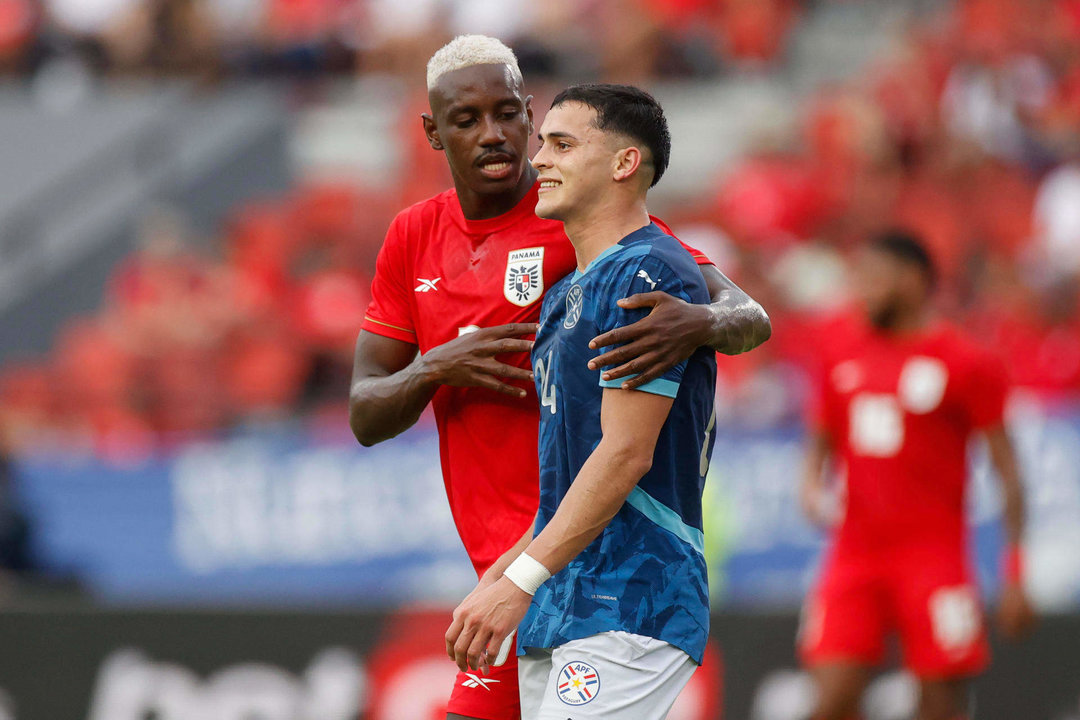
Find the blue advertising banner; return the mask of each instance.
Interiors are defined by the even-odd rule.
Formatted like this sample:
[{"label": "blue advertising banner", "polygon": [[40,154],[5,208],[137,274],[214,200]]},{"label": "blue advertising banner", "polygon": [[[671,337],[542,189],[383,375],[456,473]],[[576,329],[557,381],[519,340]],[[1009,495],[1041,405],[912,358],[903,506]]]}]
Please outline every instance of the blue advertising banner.
[{"label": "blue advertising banner", "polygon": [[[282,430],[186,447],[174,455],[120,467],[92,458],[30,458],[21,460],[19,492],[32,520],[37,559],[50,571],[77,576],[100,597],[117,603],[268,603],[341,604],[380,608],[407,601],[455,602],[476,582],[457,537],[442,488],[434,429],[425,426],[374,448],[319,443]],[[720,431],[706,490],[706,544],[717,607],[789,608],[799,603],[811,581],[825,538],[801,516],[797,500],[802,448],[799,427],[746,432]],[[1059,609],[1080,605],[1080,420],[1080,415],[1020,408],[1010,420],[1020,452],[1028,493],[1028,561],[1030,590],[1041,607]],[[969,502],[980,576],[992,596],[998,575],[1000,495],[983,455],[975,449]]]}]

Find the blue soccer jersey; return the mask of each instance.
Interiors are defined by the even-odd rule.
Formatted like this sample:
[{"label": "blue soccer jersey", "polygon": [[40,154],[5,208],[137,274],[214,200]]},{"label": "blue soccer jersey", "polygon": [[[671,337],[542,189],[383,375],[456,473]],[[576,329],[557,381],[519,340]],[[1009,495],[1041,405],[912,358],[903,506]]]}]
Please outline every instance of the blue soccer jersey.
[{"label": "blue soccer jersey", "polygon": [[[591,544],[539,589],[519,630],[519,648],[549,648],[607,631],[619,630],[659,639],[681,649],[700,663],[708,632],[708,590],[703,548],[701,496],[713,442],[713,409],[716,369],[714,352],[704,348],[660,377],[638,389],[674,398],[672,409],[659,435],[650,471],[641,479],[611,522]],[[592,337],[643,318],[647,311],[619,309],[615,301],[632,294],[660,290],[693,303],[710,302],[704,281],[693,259],[679,243],[652,224],[635,231],[597,257],[583,272],[576,271],[551,287],[542,305],[540,325],[532,355],[541,414],[539,435],[540,497],[536,534],[550,521],[582,466],[601,440],[601,402],[604,387],[618,387],[622,380],[604,382],[586,363],[600,353],[587,346]]]}]

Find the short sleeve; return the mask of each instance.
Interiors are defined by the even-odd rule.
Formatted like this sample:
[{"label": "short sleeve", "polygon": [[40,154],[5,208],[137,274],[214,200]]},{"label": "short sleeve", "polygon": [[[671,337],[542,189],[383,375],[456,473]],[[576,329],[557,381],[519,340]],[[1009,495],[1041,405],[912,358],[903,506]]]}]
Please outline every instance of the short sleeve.
[{"label": "short sleeve", "polygon": [[1008,376],[1003,362],[995,355],[987,352],[978,354],[966,385],[966,404],[972,426],[977,429],[987,428],[1002,422],[1008,393]]},{"label": "short sleeve", "polygon": [[372,300],[368,307],[362,326],[364,330],[412,344],[418,344],[412,312],[404,227],[405,221],[400,214],[390,226],[376,262],[376,271],[371,290]]},{"label": "short sleeve", "polygon": [[[644,255],[640,261],[625,263],[617,270],[611,286],[611,292],[597,308],[596,322],[599,335],[616,328],[632,324],[649,314],[648,308],[623,309],[616,304],[618,299],[634,294],[656,291],[662,291],[691,303],[690,297],[680,277],[663,261],[651,255]],[[687,364],[685,360],[666,371],[661,377],[654,379],[635,389],[672,398],[676,397]],[[601,387],[619,388],[627,377],[604,381],[601,376],[599,383]],[[603,369],[607,370],[614,366],[608,366]]]},{"label": "short sleeve", "polygon": [[650,219],[666,234],[672,237],[679,242],[682,247],[690,254],[697,264],[702,265],[714,265],[714,263],[701,251],[686,244],[679,239],[665,222],[655,217],[650,215]]}]

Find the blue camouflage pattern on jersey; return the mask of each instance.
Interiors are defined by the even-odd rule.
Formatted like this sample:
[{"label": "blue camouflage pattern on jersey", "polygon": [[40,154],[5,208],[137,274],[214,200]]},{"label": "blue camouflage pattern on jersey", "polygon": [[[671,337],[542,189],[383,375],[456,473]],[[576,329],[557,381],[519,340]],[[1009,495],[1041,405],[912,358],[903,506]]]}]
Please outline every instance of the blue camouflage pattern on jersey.
[{"label": "blue camouflage pattern on jersey", "polygon": [[[716,372],[715,353],[705,348],[640,389],[674,398],[672,409],[659,435],[651,470],[641,479],[611,522],[589,546],[538,590],[519,630],[519,652],[529,647],[549,648],[607,631],[619,630],[659,639],[681,649],[700,663],[708,633],[708,583],[703,551],[701,496],[713,439],[713,406]],[[583,272],[576,271],[553,286],[545,298],[532,357],[541,415],[539,437],[540,503],[535,531],[537,535],[549,522],[580,469],[601,439],[600,411],[603,387],[618,387],[622,380],[605,382],[586,363],[603,350],[589,350],[588,343],[594,336],[644,317],[646,310],[622,310],[615,301],[632,294],[660,290],[694,303],[710,302],[701,272],[687,250],[653,223],[632,233],[597,257]]]}]

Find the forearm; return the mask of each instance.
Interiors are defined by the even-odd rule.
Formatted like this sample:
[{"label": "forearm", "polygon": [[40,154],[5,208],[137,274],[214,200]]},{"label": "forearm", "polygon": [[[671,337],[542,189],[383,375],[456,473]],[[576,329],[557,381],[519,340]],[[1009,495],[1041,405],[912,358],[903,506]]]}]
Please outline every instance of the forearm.
[{"label": "forearm", "polygon": [[483,579],[495,580],[502,576],[507,568],[527,547],[533,538],[535,525],[535,517],[534,520],[518,541],[493,563],[484,574]]},{"label": "forearm", "polygon": [[753,349],[765,342],[771,335],[771,322],[763,307],[738,288],[730,287],[719,290],[712,297],[712,302],[708,307],[711,318],[711,336],[708,345],[718,352],[727,355],[736,355]]},{"label": "forearm", "polygon": [[384,376],[369,376],[354,380],[350,393],[350,425],[354,435],[363,446],[370,446],[396,436],[416,423],[424,409],[431,400],[440,384],[425,368],[422,357],[418,357],[401,371]]},{"label": "forearm", "polygon": [[1010,545],[1019,545],[1023,539],[1025,520],[1025,502],[1019,469],[1014,448],[1004,429],[1004,427],[988,432],[987,437],[991,461],[1000,480],[1003,496],[1003,522],[1006,539]]},{"label": "forearm", "polygon": [[541,563],[553,574],[561,570],[600,534],[622,506],[631,491],[651,466],[651,451],[646,455],[639,449],[602,440],[587,460],[574,480],[555,514],[540,534],[528,544],[524,551]]}]

